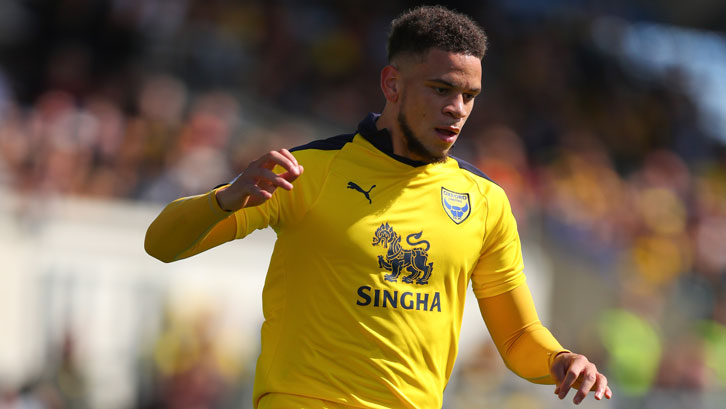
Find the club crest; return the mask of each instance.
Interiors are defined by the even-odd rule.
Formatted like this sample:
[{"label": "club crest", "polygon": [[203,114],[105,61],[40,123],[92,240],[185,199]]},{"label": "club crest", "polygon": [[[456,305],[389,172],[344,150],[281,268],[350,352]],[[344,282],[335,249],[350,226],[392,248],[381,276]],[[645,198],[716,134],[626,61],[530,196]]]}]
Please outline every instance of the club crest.
[{"label": "club crest", "polygon": [[446,213],[450,218],[453,221],[457,224],[459,224],[468,218],[471,208],[470,206],[469,193],[460,193],[454,192],[442,187],[441,192],[442,205]]}]

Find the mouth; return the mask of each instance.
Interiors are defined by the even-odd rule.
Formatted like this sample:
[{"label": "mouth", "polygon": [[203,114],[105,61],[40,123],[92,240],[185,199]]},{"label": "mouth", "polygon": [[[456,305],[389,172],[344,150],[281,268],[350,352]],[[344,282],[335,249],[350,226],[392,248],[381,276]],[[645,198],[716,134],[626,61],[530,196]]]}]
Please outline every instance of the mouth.
[{"label": "mouth", "polygon": [[454,127],[436,127],[435,130],[440,140],[447,143],[453,143],[456,139],[461,129]]}]

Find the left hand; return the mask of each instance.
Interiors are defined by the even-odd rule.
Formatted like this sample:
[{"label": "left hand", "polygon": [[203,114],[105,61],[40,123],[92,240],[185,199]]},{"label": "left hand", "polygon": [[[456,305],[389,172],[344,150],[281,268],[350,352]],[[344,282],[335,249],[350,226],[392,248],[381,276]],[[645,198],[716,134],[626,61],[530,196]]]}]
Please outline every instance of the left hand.
[{"label": "left hand", "polygon": [[[292,190],[294,181],[302,174],[303,168],[292,154],[285,149],[271,151],[249,164],[247,168],[229,185],[216,191],[215,196],[221,208],[226,211],[233,212],[245,207],[257,206],[270,199],[278,187],[288,190]],[[278,174],[272,172],[276,165],[283,168],[282,173]]]},{"label": "left hand", "polygon": [[568,352],[564,352],[557,355],[553,361],[550,370],[556,382],[556,387],[554,392],[560,399],[564,399],[571,388],[576,388],[577,392],[573,399],[574,404],[579,404],[587,395],[590,390],[595,391],[595,399],[601,400],[603,396],[609,399],[612,397],[612,391],[608,386],[607,378],[597,370],[596,366],[592,363],[583,355]]}]

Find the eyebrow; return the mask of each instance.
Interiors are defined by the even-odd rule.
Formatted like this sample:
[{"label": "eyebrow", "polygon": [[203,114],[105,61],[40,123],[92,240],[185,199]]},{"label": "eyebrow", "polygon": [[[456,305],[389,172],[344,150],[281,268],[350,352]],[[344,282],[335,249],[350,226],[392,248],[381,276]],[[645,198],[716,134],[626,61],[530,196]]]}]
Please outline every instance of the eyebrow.
[{"label": "eyebrow", "polygon": [[[433,82],[442,84],[451,88],[462,88],[454,84],[442,79],[438,78],[427,79],[428,82]],[[482,91],[480,88],[473,88],[471,89],[467,89],[467,91],[471,93],[478,94]]]}]

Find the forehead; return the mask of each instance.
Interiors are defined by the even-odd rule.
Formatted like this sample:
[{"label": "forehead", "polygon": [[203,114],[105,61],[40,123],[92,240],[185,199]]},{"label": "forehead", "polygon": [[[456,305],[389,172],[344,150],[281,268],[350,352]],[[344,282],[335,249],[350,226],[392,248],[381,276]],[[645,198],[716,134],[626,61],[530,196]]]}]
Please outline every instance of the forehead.
[{"label": "forehead", "polygon": [[428,51],[422,58],[412,60],[407,70],[412,79],[432,80],[437,79],[441,79],[456,85],[464,86],[468,88],[480,88],[482,71],[481,60],[475,56],[465,54],[449,52],[435,48]]}]

